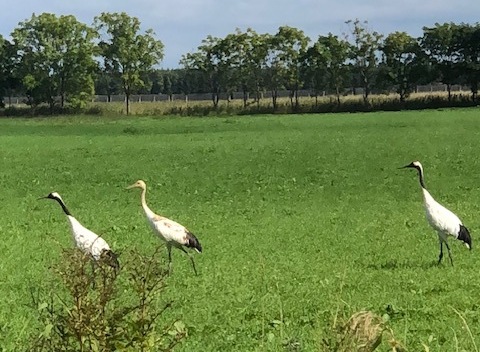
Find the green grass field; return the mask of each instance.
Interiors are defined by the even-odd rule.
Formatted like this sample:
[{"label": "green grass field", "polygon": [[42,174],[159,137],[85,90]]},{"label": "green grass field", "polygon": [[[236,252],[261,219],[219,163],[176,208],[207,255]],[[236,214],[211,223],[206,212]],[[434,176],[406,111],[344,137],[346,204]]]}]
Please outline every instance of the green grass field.
[{"label": "green grass field", "polygon": [[[188,329],[188,336],[176,351],[320,351],[322,339],[335,320],[366,308],[384,317],[397,338],[413,351],[423,351],[422,342],[433,351],[475,350],[474,343],[480,344],[480,281],[478,252],[480,227],[480,134],[478,109],[359,114],[269,116],[214,118],[160,118],[102,119],[86,117],[0,120],[1,201],[0,232],[0,344],[6,351],[23,344],[36,325],[34,312],[29,306],[29,288],[43,285],[51,264],[58,260],[62,248],[72,246],[68,224],[58,204],[36,200],[52,191],[60,192],[72,213],[86,226],[102,235],[116,251],[125,251],[132,246],[147,252],[159,242],[148,228],[141,209],[139,191],[124,189],[139,178],[148,184],[147,201],[153,210],[186,225],[201,241],[205,253],[195,256],[199,277],[194,275],[188,258],[179,251],[173,251],[173,275],[168,278],[165,299],[175,300],[166,318],[183,320]],[[437,236],[425,220],[416,171],[397,169],[415,160],[423,162],[427,188],[438,201],[457,213],[472,233],[474,249],[470,252],[458,241],[450,240],[455,266],[436,264],[439,249]],[[462,314],[473,334],[472,338],[455,309]]]}]

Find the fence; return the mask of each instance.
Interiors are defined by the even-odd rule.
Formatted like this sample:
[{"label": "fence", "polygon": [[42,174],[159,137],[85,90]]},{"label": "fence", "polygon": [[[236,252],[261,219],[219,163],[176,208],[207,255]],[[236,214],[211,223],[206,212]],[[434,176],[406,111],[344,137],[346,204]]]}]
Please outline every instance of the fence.
[{"label": "fence", "polygon": [[[174,94],[170,95],[162,94],[151,94],[131,95],[130,100],[132,102],[150,102],[173,101],[208,101],[212,99],[212,93],[193,93],[188,95],[182,94]],[[441,84],[431,84],[429,85],[421,85],[416,87],[416,92],[420,93],[447,92],[447,85]],[[92,100],[92,102],[104,103],[113,102],[125,102],[125,95],[110,95],[110,102],[107,95],[95,95]],[[3,101],[9,106],[14,105],[25,104],[27,98],[23,97],[5,97]],[[243,99],[243,92],[235,92],[229,95],[223,92],[219,95],[221,100],[239,100]],[[469,88],[461,85],[451,85],[451,92],[469,91]],[[360,95],[364,92],[362,88],[354,88],[347,90],[347,95]],[[313,95],[312,91],[308,90],[299,90],[298,95],[301,97],[309,97]],[[290,92],[286,90],[278,91],[278,97],[290,97]],[[261,92],[261,98],[271,98],[272,92]],[[324,91],[321,95],[325,95]]]}]

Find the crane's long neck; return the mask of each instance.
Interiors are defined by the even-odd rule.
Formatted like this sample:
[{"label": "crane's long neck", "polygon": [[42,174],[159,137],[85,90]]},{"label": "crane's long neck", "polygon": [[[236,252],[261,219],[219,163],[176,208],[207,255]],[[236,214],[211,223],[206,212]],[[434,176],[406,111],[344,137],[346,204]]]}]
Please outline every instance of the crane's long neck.
[{"label": "crane's long neck", "polygon": [[54,198],[61,206],[64,212],[67,216],[72,216],[72,215],[61,198]]},{"label": "crane's long neck", "polygon": [[422,190],[425,206],[427,207],[432,204],[436,202],[426,188],[424,181],[424,177],[423,168],[420,166],[419,166],[415,168],[417,168],[419,176],[419,182]]},{"label": "crane's long neck", "polygon": [[155,215],[151,209],[148,206],[146,202],[146,188],[142,188],[141,199],[141,204],[143,209],[145,213],[149,218],[154,216]]},{"label": "crane's long neck", "polygon": [[421,185],[422,189],[426,190],[426,187],[424,182],[424,178],[423,169],[420,167],[417,168],[418,172],[420,185]]}]

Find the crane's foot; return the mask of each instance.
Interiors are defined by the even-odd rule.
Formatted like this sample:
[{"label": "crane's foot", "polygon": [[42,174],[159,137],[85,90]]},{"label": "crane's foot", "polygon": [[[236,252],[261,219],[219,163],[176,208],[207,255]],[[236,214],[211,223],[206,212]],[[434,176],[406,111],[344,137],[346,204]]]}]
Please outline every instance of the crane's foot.
[{"label": "crane's foot", "polygon": [[196,276],[198,276],[197,269],[196,271],[195,263],[193,257],[192,258],[189,254],[189,258],[190,257],[194,272]]},{"label": "crane's foot", "polygon": [[451,255],[449,254],[450,261],[452,268],[454,265],[453,264],[453,260]]}]

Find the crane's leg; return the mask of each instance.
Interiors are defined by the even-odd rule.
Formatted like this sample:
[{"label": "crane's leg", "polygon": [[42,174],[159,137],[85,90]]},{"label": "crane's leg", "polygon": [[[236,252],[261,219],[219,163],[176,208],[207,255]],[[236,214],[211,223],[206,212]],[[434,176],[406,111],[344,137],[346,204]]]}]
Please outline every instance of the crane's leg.
[{"label": "crane's leg", "polygon": [[171,275],[172,269],[172,263],[171,252],[172,248],[171,244],[168,244],[167,242],[168,258],[168,274]]},{"label": "crane's leg", "polygon": [[440,252],[439,257],[438,264],[439,266],[441,262],[443,257],[443,242],[441,238],[439,238],[440,248]]},{"label": "crane's leg", "polygon": [[190,258],[193,268],[193,269],[195,273],[195,275],[198,275],[195,265],[194,259],[193,256],[182,247],[178,247]]},{"label": "crane's leg", "polygon": [[453,261],[450,249],[448,244],[445,240],[445,242],[448,252],[448,253],[450,260],[452,267],[453,265]]}]

